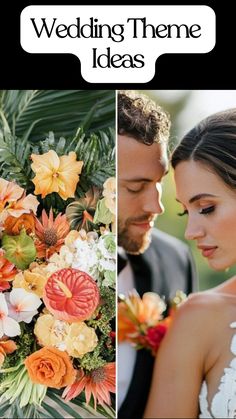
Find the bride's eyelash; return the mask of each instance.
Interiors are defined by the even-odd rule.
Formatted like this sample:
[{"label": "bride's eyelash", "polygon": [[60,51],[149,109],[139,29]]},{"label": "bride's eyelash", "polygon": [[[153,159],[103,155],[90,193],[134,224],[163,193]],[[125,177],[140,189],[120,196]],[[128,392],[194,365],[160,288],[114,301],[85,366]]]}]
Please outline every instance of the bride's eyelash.
[{"label": "bride's eyelash", "polygon": [[183,216],[188,214],[188,212],[189,211],[185,210],[181,213],[177,213],[178,216]]},{"label": "bride's eyelash", "polygon": [[[199,212],[199,214],[205,215],[208,214],[212,213],[215,209],[215,206],[210,206],[206,208],[202,208]],[[177,213],[178,216],[183,216],[188,214],[188,212],[189,211],[185,210],[181,213]]]},{"label": "bride's eyelash", "polygon": [[210,206],[206,208],[202,208],[199,212],[201,214],[205,214],[205,215],[210,213],[214,211],[215,210],[215,206]]}]

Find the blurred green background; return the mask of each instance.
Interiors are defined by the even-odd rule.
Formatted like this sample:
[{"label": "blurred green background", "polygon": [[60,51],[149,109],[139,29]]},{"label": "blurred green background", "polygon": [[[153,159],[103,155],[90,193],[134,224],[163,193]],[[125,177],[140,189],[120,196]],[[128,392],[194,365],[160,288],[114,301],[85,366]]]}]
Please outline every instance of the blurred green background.
[{"label": "blurred green background", "polygon": [[[172,123],[170,139],[170,150],[174,147],[185,133],[204,117],[218,111],[236,106],[236,91],[197,91],[189,90],[167,91],[142,90],[141,92],[149,96],[162,106],[170,115]],[[218,284],[236,274],[236,266],[224,272],[217,272],[211,269],[196,247],[194,242],[185,240],[184,235],[187,216],[180,217],[177,214],[182,211],[182,207],[175,199],[175,188],[172,169],[170,171],[163,182],[163,202],[165,209],[164,214],[159,217],[156,223],[158,228],[180,239],[188,244],[191,248],[197,269],[199,281],[199,289],[202,290],[214,287]]]}]

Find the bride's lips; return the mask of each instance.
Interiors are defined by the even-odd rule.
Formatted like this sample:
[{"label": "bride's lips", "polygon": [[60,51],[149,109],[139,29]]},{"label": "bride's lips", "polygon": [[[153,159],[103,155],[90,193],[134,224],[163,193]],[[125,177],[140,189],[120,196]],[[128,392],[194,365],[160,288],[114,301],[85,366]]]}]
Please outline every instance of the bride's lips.
[{"label": "bride's lips", "polygon": [[215,250],[219,247],[215,246],[208,246],[200,245],[196,247],[198,247],[198,250],[199,248],[202,252],[202,255],[207,258],[211,257],[214,254]]}]

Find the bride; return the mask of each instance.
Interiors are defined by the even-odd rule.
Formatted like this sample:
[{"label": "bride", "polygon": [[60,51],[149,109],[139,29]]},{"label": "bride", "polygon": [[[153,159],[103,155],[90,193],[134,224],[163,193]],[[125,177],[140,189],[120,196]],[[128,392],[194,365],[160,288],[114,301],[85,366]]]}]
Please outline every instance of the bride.
[{"label": "bride", "polygon": [[[151,390],[145,413],[145,418],[236,418],[236,276],[213,289],[193,294],[180,307],[170,328],[162,343],[156,360]],[[236,263],[236,108],[215,114],[203,120],[185,136],[173,153],[171,161],[175,172],[177,199],[183,206],[183,215],[187,215],[186,239],[195,240],[198,248],[214,270],[225,270]]]}]

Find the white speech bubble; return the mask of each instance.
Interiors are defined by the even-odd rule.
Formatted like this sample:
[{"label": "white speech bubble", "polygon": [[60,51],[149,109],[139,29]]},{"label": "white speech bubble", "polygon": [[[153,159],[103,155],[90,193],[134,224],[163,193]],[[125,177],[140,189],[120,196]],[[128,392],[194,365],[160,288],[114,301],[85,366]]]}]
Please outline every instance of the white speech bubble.
[{"label": "white speech bubble", "polygon": [[22,48],[28,53],[72,53],[80,59],[82,78],[91,83],[145,83],[151,80],[155,74],[155,61],[161,55],[167,53],[207,53],[215,47],[215,13],[209,6],[47,6],[43,6],[28,6],[21,12],[20,39]]}]

